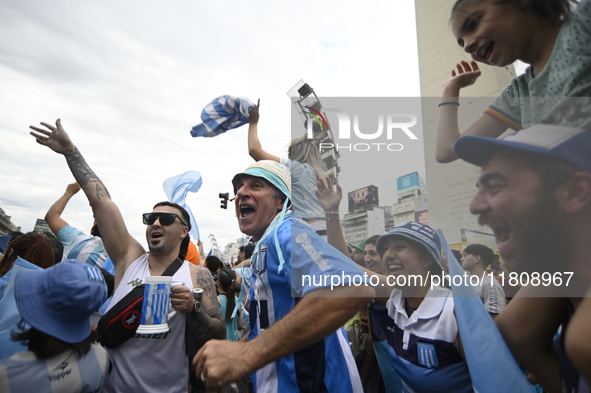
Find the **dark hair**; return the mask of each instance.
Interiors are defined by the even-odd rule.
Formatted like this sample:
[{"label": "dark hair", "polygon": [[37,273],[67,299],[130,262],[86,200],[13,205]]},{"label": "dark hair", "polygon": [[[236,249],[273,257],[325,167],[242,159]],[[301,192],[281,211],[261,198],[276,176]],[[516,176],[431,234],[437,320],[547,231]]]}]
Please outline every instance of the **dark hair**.
[{"label": "dark hair", "polygon": [[243,252],[244,254],[244,258],[245,260],[250,259],[254,251],[254,245],[252,244],[248,244],[239,247],[240,252]]},{"label": "dark hair", "polygon": [[81,342],[75,343],[67,343],[54,337],[44,333],[32,327],[26,330],[26,324],[24,318],[18,325],[19,331],[13,332],[11,335],[12,340],[21,342],[27,346],[29,351],[32,351],[38,359],[47,359],[67,351],[72,351],[74,355],[79,358],[85,356],[90,350],[91,344],[97,342],[99,336],[94,329],[89,336]]},{"label": "dark hair", "polygon": [[[579,2],[575,0],[531,0],[529,6],[532,12],[549,21],[554,25],[556,25],[569,18],[572,13],[572,6]],[[468,5],[477,1],[484,1],[482,0],[457,0],[452,9],[451,17],[453,18],[456,14],[463,11],[464,6]],[[498,5],[512,3],[517,7],[521,8],[520,0],[489,0]]]},{"label": "dark hair", "polygon": [[226,306],[225,321],[230,323],[232,314],[236,304],[235,299],[236,294],[240,291],[240,288],[236,282],[236,272],[228,268],[224,268],[218,275],[218,281],[221,288],[226,294],[227,301]]},{"label": "dark hair", "polygon": [[7,250],[0,265],[0,270],[10,270],[15,260],[20,257],[44,269],[54,265],[54,252],[51,243],[47,237],[35,232],[29,232],[12,239],[7,245]]},{"label": "dark hair", "polygon": [[192,229],[190,219],[188,212],[183,207],[178,204],[167,201],[163,201],[158,203],[153,206],[153,209],[160,206],[167,206],[172,207],[178,209],[183,217],[183,219],[187,224],[189,231]]},{"label": "dark hair", "polygon": [[371,244],[376,245],[377,243],[377,239],[381,236],[379,235],[373,235],[365,241],[365,245]]},{"label": "dark hair", "polygon": [[211,255],[207,257],[206,258],[207,268],[209,269],[213,276],[220,269],[224,267],[224,264],[217,256]]},{"label": "dark hair", "polygon": [[463,252],[466,254],[468,254],[476,256],[480,256],[483,262],[482,265],[485,269],[493,262],[495,258],[495,254],[493,250],[485,245],[479,244],[471,244],[466,247]]},{"label": "dark hair", "polygon": [[452,253],[458,262],[462,259],[462,254],[459,250],[453,249],[452,248]]},{"label": "dark hair", "polygon": [[502,269],[500,265],[499,257],[496,253],[495,256],[493,260],[490,265],[492,270],[500,270]]}]

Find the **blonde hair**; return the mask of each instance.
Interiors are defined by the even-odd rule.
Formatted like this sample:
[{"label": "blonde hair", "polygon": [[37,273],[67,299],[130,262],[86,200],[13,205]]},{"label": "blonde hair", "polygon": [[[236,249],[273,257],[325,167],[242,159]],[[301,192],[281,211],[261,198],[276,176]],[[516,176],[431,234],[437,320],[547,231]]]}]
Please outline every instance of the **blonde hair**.
[{"label": "blonde hair", "polygon": [[288,158],[292,160],[310,165],[317,175],[320,180],[327,176],[321,166],[321,159],[317,141],[304,136],[293,140],[292,140],[288,148]]}]

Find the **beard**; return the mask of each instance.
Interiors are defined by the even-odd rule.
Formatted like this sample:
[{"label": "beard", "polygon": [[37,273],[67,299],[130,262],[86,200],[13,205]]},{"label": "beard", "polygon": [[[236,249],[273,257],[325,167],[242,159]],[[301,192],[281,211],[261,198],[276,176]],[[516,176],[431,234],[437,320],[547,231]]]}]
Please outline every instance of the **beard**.
[{"label": "beard", "polygon": [[[562,272],[569,266],[573,252],[571,230],[558,208],[554,195],[550,192],[542,192],[539,198],[530,206],[522,211],[512,220],[515,224],[511,228],[512,236],[517,245],[516,263],[507,264],[510,269],[519,273],[525,272],[530,274],[536,272],[540,273],[547,272],[551,273]],[[487,225],[491,227],[509,227],[508,223],[503,219],[490,213],[485,213],[478,218],[479,225]]]}]

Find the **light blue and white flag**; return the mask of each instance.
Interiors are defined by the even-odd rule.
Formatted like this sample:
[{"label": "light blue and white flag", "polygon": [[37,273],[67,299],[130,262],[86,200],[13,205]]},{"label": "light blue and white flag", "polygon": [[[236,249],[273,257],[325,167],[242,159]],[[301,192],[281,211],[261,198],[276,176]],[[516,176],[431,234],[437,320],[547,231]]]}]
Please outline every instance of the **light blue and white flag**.
[{"label": "light blue and white flag", "polygon": [[190,192],[196,193],[202,185],[202,179],[200,173],[196,171],[187,171],[187,172],[165,180],[163,186],[165,192],[170,202],[176,203],[183,207],[188,212],[191,223],[190,235],[195,239],[200,239],[198,227],[190,208],[186,203],[186,197],[189,191]]},{"label": "light blue and white flag", "polygon": [[535,392],[533,388],[517,365],[494,323],[473,286],[463,280],[457,279],[465,285],[453,285],[453,277],[458,276],[463,277],[465,273],[461,266],[454,256],[441,230],[437,229],[440,238],[442,249],[448,261],[451,278],[455,313],[474,390],[479,393],[496,392]]},{"label": "light blue and white flag", "polygon": [[197,125],[192,128],[191,133],[192,137],[214,137],[231,129],[236,128],[248,123],[248,117],[255,104],[246,97],[235,97],[227,95],[223,95],[215,99],[204,108],[201,114],[202,123]]}]

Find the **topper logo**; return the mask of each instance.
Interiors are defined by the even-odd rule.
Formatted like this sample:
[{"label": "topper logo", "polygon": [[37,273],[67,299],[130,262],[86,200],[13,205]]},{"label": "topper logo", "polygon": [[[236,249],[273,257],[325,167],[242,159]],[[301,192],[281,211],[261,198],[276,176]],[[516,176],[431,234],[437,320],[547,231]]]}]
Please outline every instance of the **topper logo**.
[{"label": "topper logo", "polygon": [[[386,137],[389,141],[393,138],[394,130],[401,130],[406,136],[412,140],[418,139],[416,135],[409,129],[416,125],[418,120],[416,115],[409,113],[378,113],[378,130],[372,133],[362,133],[359,126],[359,113],[353,113],[353,132],[358,138],[366,140],[377,139],[382,136],[384,129],[384,118],[386,118],[385,126],[386,130]],[[324,112],[336,114],[338,122],[338,139],[351,139],[351,121],[349,115],[342,110],[331,108],[323,108]],[[321,128],[323,124],[327,126],[326,120],[319,111],[314,110],[314,118]],[[309,121],[307,125],[307,138],[313,138],[313,122]],[[312,116],[311,112],[305,112]],[[409,121],[398,121],[405,119]],[[313,111],[313,108],[307,108]]]}]

